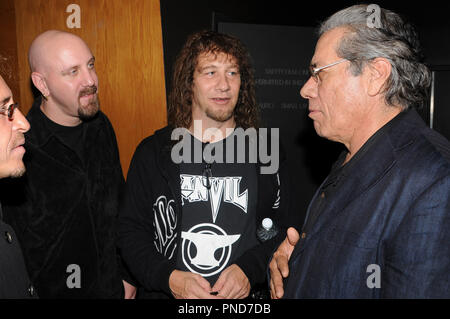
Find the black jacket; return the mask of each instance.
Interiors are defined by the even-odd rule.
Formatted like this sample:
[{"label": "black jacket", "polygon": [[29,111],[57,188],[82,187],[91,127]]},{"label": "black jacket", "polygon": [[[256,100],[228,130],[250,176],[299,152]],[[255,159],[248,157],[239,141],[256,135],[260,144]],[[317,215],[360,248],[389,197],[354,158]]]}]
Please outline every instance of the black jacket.
[{"label": "black jacket", "polygon": [[[25,134],[26,139],[24,160],[27,170],[23,178],[18,182],[11,180],[12,185],[5,192],[11,194],[12,187],[16,187],[14,201],[12,196],[5,196],[9,203],[4,205],[5,220],[14,228],[20,241],[31,279],[35,286],[40,298],[117,298],[123,296],[122,274],[115,242],[115,228],[120,196],[124,183],[114,131],[107,117],[101,112],[91,121],[84,123],[84,161],[68,146],[48,127],[45,116],[40,109],[40,104],[38,99],[26,117],[31,125],[31,130]],[[71,265],[78,265],[80,270],[81,288],[69,288],[67,282],[70,276],[76,274]]]},{"label": "black jacket", "polygon": [[[428,127],[414,109],[403,111],[371,137],[340,171],[327,177],[314,196],[311,203],[323,198],[320,214],[312,225],[308,223],[313,206],[308,207],[306,226],[290,258],[289,265],[289,275],[284,286],[284,298],[323,298],[330,299],[343,298],[450,298],[450,142],[445,138]],[[342,163],[348,151],[344,151],[335,167]],[[325,186],[331,182],[335,191],[327,191]]]},{"label": "black jacket", "polygon": [[2,214],[0,205],[0,288],[0,299],[21,299],[36,298],[37,296],[35,291],[28,276],[20,246],[16,236],[12,228],[1,220]]},{"label": "black jacket", "polygon": [[[181,206],[180,167],[171,160],[171,150],[176,141],[171,140],[172,128],[166,127],[143,140],[137,148],[132,160],[128,174],[124,199],[119,215],[119,247],[125,262],[134,276],[145,289],[143,297],[162,298],[171,296],[168,282],[170,274],[176,267],[177,250],[180,245]],[[255,223],[260,224],[262,219],[270,216],[281,229],[279,236],[264,244],[256,246],[234,261],[244,272],[252,285],[265,281],[268,262],[274,249],[284,236],[284,229],[287,223],[285,219],[287,213],[281,204],[277,210],[272,207],[278,195],[279,185],[277,174],[258,174],[257,216]],[[285,160],[281,154],[279,171],[282,177]],[[164,235],[156,232],[155,222],[165,226],[160,228]],[[281,182],[281,203],[283,203],[285,189]],[[259,164],[256,165],[259,173]],[[159,220],[154,221],[157,215]]]}]

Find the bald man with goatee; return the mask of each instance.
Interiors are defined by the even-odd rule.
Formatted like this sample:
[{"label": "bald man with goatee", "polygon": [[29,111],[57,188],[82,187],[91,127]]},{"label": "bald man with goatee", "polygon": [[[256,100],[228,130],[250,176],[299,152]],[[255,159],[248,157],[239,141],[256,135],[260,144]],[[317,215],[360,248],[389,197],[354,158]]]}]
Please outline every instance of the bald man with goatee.
[{"label": "bald man with goatee", "polygon": [[98,79],[95,68],[95,57],[84,41],[74,34],[52,30],[40,34],[32,43],[29,50],[29,59],[32,83],[42,93],[35,101],[27,116],[32,128],[26,135],[26,155],[24,160],[28,175],[16,187],[22,187],[25,193],[17,196],[4,208],[5,218],[15,229],[20,240],[31,279],[41,298],[134,298],[135,290],[116,250],[115,227],[120,195],[124,182],[114,130],[105,114],[99,110]]}]

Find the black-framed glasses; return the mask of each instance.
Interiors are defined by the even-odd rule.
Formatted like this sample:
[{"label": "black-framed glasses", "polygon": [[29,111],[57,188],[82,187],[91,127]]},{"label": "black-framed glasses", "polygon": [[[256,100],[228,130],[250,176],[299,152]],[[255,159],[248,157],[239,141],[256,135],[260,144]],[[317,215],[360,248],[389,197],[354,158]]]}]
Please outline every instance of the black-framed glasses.
[{"label": "black-framed glasses", "polygon": [[343,62],[348,61],[347,59],[341,59],[341,60],[331,63],[321,67],[315,67],[311,65],[309,67],[310,76],[318,83],[320,82],[319,73],[323,70],[330,67],[337,65]]},{"label": "black-framed glasses", "polygon": [[202,174],[202,182],[203,186],[207,188],[208,190],[211,188],[211,184],[210,179],[212,177],[211,164],[212,163],[206,163]]},{"label": "black-framed glasses", "polygon": [[2,106],[0,109],[0,113],[8,117],[8,119],[12,120],[13,118],[14,113],[15,109],[19,107],[19,103],[13,103],[7,106]]}]

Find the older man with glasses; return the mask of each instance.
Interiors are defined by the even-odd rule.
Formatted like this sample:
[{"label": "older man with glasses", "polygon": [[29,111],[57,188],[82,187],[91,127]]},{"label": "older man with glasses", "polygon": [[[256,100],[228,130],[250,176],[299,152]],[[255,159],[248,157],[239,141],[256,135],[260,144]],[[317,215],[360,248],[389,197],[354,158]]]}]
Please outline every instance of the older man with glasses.
[{"label": "older man with glasses", "polygon": [[368,22],[374,12],[366,5],[356,5],[335,13],[321,25],[319,38],[311,64],[311,76],[300,91],[301,96],[309,101],[309,114],[318,135],[345,145],[346,149],[341,155],[311,201],[303,227],[299,233],[293,228],[289,229],[285,240],[274,254],[270,264],[272,298],[450,298],[450,143],[441,135],[427,127],[413,107],[426,105],[430,81],[430,71],[421,61],[417,37],[412,27],[391,11],[381,9],[377,27]]},{"label": "older man with glasses", "polygon": [[[25,150],[23,146],[25,142],[24,133],[28,131],[30,126],[27,120],[17,108],[19,103],[15,103],[11,91],[0,75],[0,178],[19,177],[25,173],[25,166],[22,160]],[[18,239],[13,229],[2,221],[2,210],[0,205],[0,299],[9,298],[28,298],[37,296],[33,286],[29,278],[26,268]]]}]

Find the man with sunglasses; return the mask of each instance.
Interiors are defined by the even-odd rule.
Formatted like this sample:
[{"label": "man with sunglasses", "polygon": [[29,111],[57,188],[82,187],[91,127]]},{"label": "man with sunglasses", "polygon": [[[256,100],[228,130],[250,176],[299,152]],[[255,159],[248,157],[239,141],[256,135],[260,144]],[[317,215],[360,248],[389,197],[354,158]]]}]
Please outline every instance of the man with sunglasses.
[{"label": "man with sunglasses", "polygon": [[[431,76],[430,72],[420,59],[417,35],[413,29],[396,14],[376,6],[356,5],[335,13],[321,25],[319,38],[311,64],[311,76],[300,91],[301,96],[309,101],[309,116],[313,121],[317,135],[344,144],[346,148],[332,168],[331,172],[316,192],[308,209],[305,222],[300,234],[293,228],[289,229],[285,240],[274,254],[270,264],[272,298],[450,298],[450,144],[447,139],[427,127],[413,107],[426,105]],[[378,19],[377,27],[372,22],[373,18]]]},{"label": "man with sunglasses", "polygon": [[[239,150],[226,148],[230,141],[245,130],[258,128],[258,108],[255,97],[253,76],[248,53],[238,38],[210,31],[203,31],[190,36],[178,57],[174,69],[173,80],[168,106],[169,126],[158,131],[140,144],[133,157],[127,179],[124,203],[120,213],[119,246],[125,261],[143,288],[141,297],[151,298],[246,298],[252,288],[265,281],[267,264],[271,253],[275,247],[270,241],[263,245],[258,242],[256,230],[264,217],[271,217],[277,226],[281,227],[280,188],[277,172],[262,175],[259,163],[249,161],[237,162],[236,157],[248,152],[243,149]],[[182,157],[188,159],[181,161],[173,154],[179,145],[184,146]],[[176,132],[184,132],[181,142]],[[232,151],[235,156],[227,157]],[[283,164],[280,159],[280,171]],[[281,199],[285,196],[282,190]]]},{"label": "man with sunglasses", "polygon": [[99,111],[98,80],[95,68],[95,59],[90,49],[82,39],[73,34],[51,29],[39,35],[32,43],[29,50],[29,58],[32,82],[41,94],[35,101],[27,116],[32,128],[27,134],[25,164],[27,168],[27,175],[17,186],[16,196],[8,196],[8,202],[5,206],[5,218],[17,232],[31,277],[40,298],[118,298],[132,296],[134,288],[127,284],[130,280],[122,267],[116,248],[115,226],[119,203],[119,198],[124,182],[114,130],[106,115]]},{"label": "man with sunglasses", "polygon": [[[28,131],[30,126],[27,120],[17,108],[18,103],[15,103],[11,91],[0,75],[0,179],[11,177],[16,178],[22,176],[25,172],[25,166],[22,160],[25,151],[24,146],[25,140],[24,133]],[[2,235],[0,239],[0,299],[9,298],[24,298],[37,297],[27,273],[19,242],[13,229],[2,221],[2,208],[0,205],[0,234]]]}]

